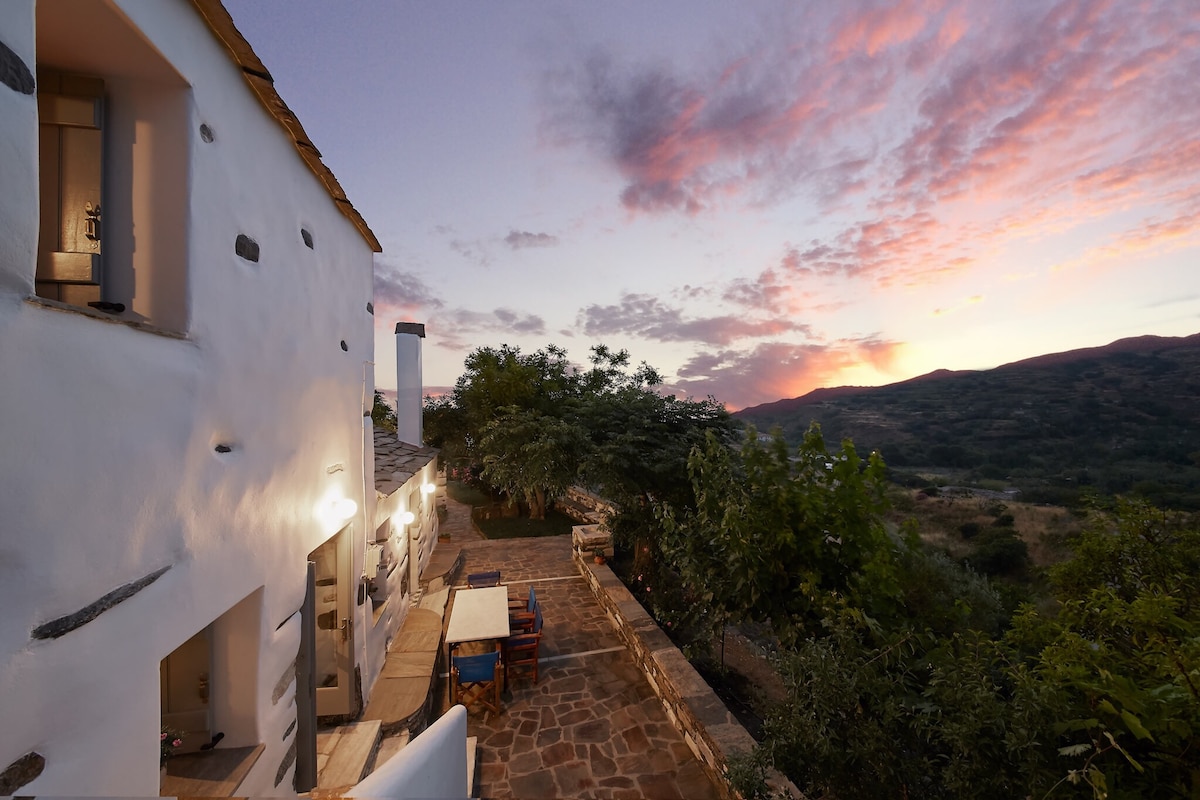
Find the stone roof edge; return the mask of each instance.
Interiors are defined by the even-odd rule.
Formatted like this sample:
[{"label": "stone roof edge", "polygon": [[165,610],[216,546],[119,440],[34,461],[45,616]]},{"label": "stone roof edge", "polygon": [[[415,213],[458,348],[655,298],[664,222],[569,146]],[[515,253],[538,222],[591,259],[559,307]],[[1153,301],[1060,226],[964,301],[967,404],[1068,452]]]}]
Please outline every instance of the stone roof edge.
[{"label": "stone roof edge", "polygon": [[382,247],[362,216],[352,205],[333,173],[321,160],[320,152],[311,142],[298,119],[275,90],[272,77],[251,46],[234,24],[232,17],[219,0],[190,0],[213,33],[227,49],[232,59],[241,69],[245,80],[264,108],[283,126],[301,158],[326,189],[340,212],[350,220],[374,252],[382,252]]}]

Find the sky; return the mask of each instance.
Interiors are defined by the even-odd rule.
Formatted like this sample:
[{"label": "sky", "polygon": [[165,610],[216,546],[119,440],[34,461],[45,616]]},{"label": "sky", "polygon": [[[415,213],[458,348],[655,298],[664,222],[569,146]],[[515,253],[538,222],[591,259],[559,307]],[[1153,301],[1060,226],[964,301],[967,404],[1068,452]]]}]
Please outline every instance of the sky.
[{"label": "sky", "polygon": [[376,383],[395,388],[394,322],[423,322],[425,392],[436,394],[453,384],[474,348],[510,344],[530,353],[553,342],[584,365],[593,344],[625,349],[663,374],[666,392],[699,399],[711,395],[733,410],[839,385],[884,385],[939,369],[976,369],[1140,335],[1182,336],[1200,332],[1200,7],[1196,0],[930,0],[807,2],[792,0],[610,0],[591,2],[356,0],[224,0],[237,25],[274,77],[276,86],[384,247],[375,260]]}]

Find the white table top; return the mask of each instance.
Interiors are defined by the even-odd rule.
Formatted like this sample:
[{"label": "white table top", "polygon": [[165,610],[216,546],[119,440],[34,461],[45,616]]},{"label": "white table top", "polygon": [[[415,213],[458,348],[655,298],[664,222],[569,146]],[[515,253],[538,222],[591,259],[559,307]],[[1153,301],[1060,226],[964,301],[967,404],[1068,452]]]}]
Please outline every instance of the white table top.
[{"label": "white table top", "polygon": [[456,590],[445,640],[449,644],[487,639],[505,638],[510,634],[508,610],[508,589],[504,586]]}]

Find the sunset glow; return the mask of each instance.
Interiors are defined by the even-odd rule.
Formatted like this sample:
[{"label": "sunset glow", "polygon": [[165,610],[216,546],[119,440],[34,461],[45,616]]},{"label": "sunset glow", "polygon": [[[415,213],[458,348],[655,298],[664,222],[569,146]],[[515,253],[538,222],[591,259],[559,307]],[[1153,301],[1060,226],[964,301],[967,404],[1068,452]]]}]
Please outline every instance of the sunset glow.
[{"label": "sunset glow", "polygon": [[1076,0],[795,3],[791,1],[453,5],[378,0],[345,6],[307,0],[228,0],[227,6],[353,201],[384,244],[376,277],[377,383],[393,387],[391,330],[398,319],[426,322],[425,375],[429,387],[452,384],[472,348],[509,342],[530,351],[553,341],[583,362],[592,343],[626,348],[667,375],[669,391],[700,397],[711,394],[735,408],[795,396],[823,386],[890,383],[939,368],[973,369],[1142,334],[1187,335],[1200,331],[1200,6],[1191,0]]}]

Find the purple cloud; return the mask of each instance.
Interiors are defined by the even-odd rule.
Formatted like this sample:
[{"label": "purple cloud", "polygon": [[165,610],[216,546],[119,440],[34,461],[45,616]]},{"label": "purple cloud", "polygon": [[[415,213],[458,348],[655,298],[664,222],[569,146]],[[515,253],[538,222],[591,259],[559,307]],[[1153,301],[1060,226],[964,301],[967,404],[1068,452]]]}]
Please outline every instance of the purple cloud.
[{"label": "purple cloud", "polygon": [[418,275],[395,267],[380,265],[376,270],[374,276],[374,301],[376,305],[397,311],[426,311],[443,308],[444,303]]},{"label": "purple cloud", "polygon": [[556,246],[559,242],[558,238],[550,234],[511,230],[504,240],[513,250],[532,247],[547,247]]},{"label": "purple cloud", "polygon": [[431,318],[428,324],[430,329],[437,332],[437,345],[452,350],[463,350],[489,343],[496,337],[492,334],[516,334],[538,336],[545,335],[545,322],[539,315],[525,314],[504,308],[498,308],[491,312],[480,312],[459,308],[440,313]]},{"label": "purple cloud", "polygon": [[770,337],[793,333],[808,334],[808,326],[783,318],[757,319],[728,315],[707,317],[685,318],[682,310],[668,306],[652,295],[625,293],[617,305],[590,305],[581,310],[577,318],[577,324],[587,336],[600,337],[612,334],[626,334],[664,342],[697,342],[705,344],[724,346],[741,339]]},{"label": "purple cloud", "polygon": [[[544,131],[557,144],[586,147],[603,159],[624,181],[619,203],[634,213],[697,213],[719,205],[766,206],[800,195],[810,198],[840,230],[792,249],[790,272],[916,285],[970,265],[997,239],[1062,230],[1113,215],[1117,244],[1152,237],[1154,247],[1186,226],[1200,172],[1200,108],[1189,91],[1200,72],[1200,5],[1179,0],[1151,0],[1140,4],[1063,0],[1018,0],[1002,4],[973,0],[864,1],[776,7],[756,38],[726,52],[714,47],[707,66],[687,72],[670,64],[626,65],[604,52],[546,75]],[[1115,218],[1132,203],[1156,207],[1157,227]],[[980,208],[988,208],[991,225],[966,222]],[[732,302],[755,302],[745,285],[728,297]]]}]

